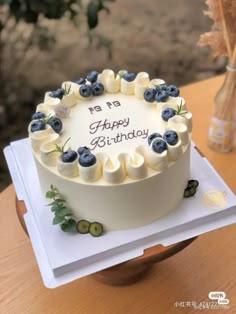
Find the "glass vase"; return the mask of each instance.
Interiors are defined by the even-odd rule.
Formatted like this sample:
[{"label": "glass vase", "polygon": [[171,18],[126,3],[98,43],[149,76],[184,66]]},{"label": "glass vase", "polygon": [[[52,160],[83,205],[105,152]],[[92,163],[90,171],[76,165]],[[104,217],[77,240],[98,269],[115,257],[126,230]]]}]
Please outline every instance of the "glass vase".
[{"label": "glass vase", "polygon": [[211,121],[209,130],[208,143],[209,147],[214,150],[220,152],[229,152],[233,147],[233,135],[235,127],[236,121],[236,66],[227,65],[226,69],[227,69],[225,76],[224,82],[222,86],[218,92],[215,97],[215,102],[214,112]]}]

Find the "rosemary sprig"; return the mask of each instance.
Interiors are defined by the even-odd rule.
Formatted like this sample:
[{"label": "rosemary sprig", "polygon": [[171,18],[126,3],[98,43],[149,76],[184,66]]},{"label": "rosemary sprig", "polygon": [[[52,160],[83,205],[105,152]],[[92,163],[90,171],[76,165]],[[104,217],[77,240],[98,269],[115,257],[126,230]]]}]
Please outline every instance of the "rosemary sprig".
[{"label": "rosemary sprig", "polygon": [[183,104],[182,99],[180,105],[177,105],[177,108],[176,115],[183,115],[187,113],[188,113],[188,111],[183,109]]},{"label": "rosemary sprig", "polygon": [[122,72],[122,70],[117,73],[117,74],[120,78],[121,79],[122,79],[124,75],[127,71],[123,70]]},{"label": "rosemary sprig", "polygon": [[46,153],[47,155],[55,152],[58,152],[62,154],[64,153],[64,149],[66,145],[69,141],[71,138],[68,138],[64,144],[62,145],[64,146],[60,146],[56,144],[55,145],[55,149],[51,151]]},{"label": "rosemary sprig", "polygon": [[159,91],[166,90],[167,86],[165,83],[161,83],[163,84],[157,84],[159,85],[153,84],[154,85],[156,90]]},{"label": "rosemary sprig", "polygon": [[42,121],[46,124],[48,124],[49,120],[54,116],[51,114],[50,113],[47,117],[40,119]]},{"label": "rosemary sprig", "polygon": [[71,83],[67,89],[67,84],[65,84],[64,92],[65,90],[64,96],[68,95],[70,93],[71,89]]}]

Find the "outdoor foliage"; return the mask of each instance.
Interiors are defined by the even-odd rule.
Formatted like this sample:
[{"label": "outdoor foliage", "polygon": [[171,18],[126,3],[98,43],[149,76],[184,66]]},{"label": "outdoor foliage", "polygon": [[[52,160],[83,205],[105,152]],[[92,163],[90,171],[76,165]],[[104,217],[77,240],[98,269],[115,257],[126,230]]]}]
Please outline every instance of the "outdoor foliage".
[{"label": "outdoor foliage", "polygon": [[[89,1],[85,6],[82,0],[45,0],[41,1],[35,0],[0,0],[0,5],[7,5],[9,9],[9,14],[13,16],[16,21],[23,20],[28,23],[37,23],[38,20],[41,14],[46,18],[51,19],[59,19],[67,14],[74,21],[80,12],[84,12],[86,15],[89,28],[91,29],[96,27],[98,23],[98,13],[103,10],[109,12],[109,9],[106,5],[107,2],[113,2],[116,0],[93,0]],[[0,21],[2,29],[5,26]]]}]

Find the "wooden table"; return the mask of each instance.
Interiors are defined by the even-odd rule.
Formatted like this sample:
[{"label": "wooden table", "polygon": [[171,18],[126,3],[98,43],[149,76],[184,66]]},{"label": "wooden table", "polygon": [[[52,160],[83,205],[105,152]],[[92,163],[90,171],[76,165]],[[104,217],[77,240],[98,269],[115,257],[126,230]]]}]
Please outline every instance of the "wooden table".
[{"label": "wooden table", "polygon": [[[224,291],[230,302],[229,310],[218,310],[217,313],[236,313],[236,226],[233,225],[202,235],[189,246],[176,255],[154,266],[150,274],[141,281],[133,285],[118,287],[113,287],[97,282],[91,275],[64,286],[51,290],[44,287],[36,262],[30,241],[20,226],[15,210],[14,189],[12,185],[0,194],[0,207],[1,211],[0,230],[0,266],[0,313],[24,313],[36,314],[41,313],[116,314],[133,314],[144,313],[151,314],[194,313],[198,312],[188,302],[210,302],[207,294],[211,291]],[[214,95],[222,83],[223,77],[218,77],[183,87],[181,93],[187,101],[189,110],[193,112],[194,120],[193,140],[223,178],[232,190],[236,193],[236,150],[226,154],[216,153],[207,148],[207,138],[208,124],[212,112]],[[213,313],[216,311],[204,309],[202,313]]]}]

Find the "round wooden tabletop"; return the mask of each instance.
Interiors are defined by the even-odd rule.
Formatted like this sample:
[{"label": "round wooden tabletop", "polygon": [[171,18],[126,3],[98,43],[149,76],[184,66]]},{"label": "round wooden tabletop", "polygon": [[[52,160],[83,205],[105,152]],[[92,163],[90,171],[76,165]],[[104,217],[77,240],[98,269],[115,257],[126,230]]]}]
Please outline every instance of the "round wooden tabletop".
[{"label": "round wooden tabletop", "polygon": [[[196,237],[189,239],[166,247],[162,245],[158,245],[144,250],[144,254],[141,256],[120,264],[98,272],[93,275],[96,279],[106,284],[113,285],[121,285],[130,284],[142,279],[151,268],[154,264],[160,262],[182,250],[194,241]],[[28,234],[24,219],[24,215],[27,211],[26,207],[23,201],[19,201],[16,196],[15,202],[17,214],[21,225],[25,232]]]}]

